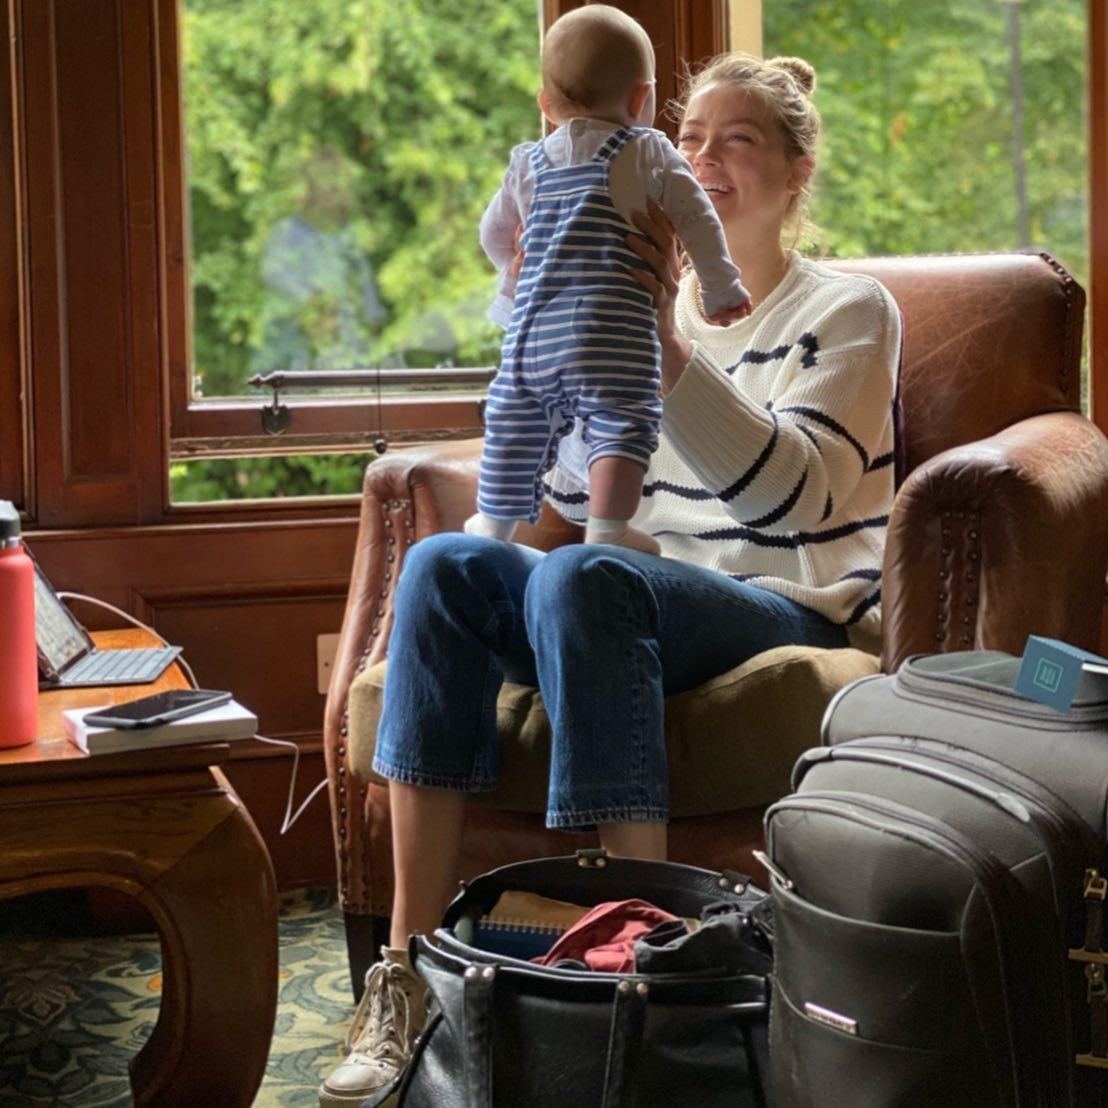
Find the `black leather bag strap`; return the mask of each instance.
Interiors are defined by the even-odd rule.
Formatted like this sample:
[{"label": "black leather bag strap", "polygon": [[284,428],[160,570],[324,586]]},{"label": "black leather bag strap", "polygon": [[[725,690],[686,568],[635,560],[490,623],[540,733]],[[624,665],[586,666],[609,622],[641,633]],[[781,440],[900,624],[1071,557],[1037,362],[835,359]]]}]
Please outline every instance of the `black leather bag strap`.
[{"label": "black leather bag strap", "polygon": [[463,974],[463,1081],[466,1108],[492,1108],[492,1043],[493,1039],[492,1010],[493,992],[497,969],[493,965],[469,966]]},{"label": "black leather bag strap", "polygon": [[634,1081],[638,1068],[638,1060],[641,1052],[649,987],[646,982],[626,979],[616,985],[613,1003],[604,1084],[604,1093],[601,1108],[631,1108],[635,1103]]}]

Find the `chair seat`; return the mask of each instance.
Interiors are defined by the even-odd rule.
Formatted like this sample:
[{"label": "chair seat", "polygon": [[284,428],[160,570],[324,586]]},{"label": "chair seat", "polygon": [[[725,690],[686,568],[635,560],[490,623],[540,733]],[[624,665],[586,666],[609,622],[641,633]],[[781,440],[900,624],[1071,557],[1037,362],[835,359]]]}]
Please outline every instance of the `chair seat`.
[{"label": "chair seat", "polygon": [[[804,750],[819,744],[820,723],[827,705],[837,691],[853,680],[879,673],[879,658],[859,650],[785,646],[766,651],[691,691],[666,698],[665,737],[670,778],[670,814],[673,819],[729,812],[770,803],[789,792],[789,776],[795,760]],[[473,800],[506,811],[541,813],[546,809],[551,737],[549,721],[538,689],[505,683],[498,699],[498,725],[502,740],[500,781],[493,791],[474,795]],[[364,671],[351,683],[349,699],[349,756],[354,772],[377,783],[384,782],[371,768],[387,663],[383,662]]]}]

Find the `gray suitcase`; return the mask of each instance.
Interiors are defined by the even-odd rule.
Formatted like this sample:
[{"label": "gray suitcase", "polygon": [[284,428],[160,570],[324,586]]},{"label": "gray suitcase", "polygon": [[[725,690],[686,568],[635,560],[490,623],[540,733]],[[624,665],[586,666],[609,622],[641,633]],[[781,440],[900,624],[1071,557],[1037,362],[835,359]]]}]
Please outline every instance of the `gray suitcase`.
[{"label": "gray suitcase", "polygon": [[824,746],[802,756],[794,774],[795,793],[767,811],[767,851],[778,873],[773,882],[777,937],[775,993],[770,1032],[774,1089],[782,1107],[848,1104],[862,1108],[949,1106],[1096,1106],[1108,1103],[1108,994],[1102,938],[1108,785],[1108,699],[1095,679],[1083,679],[1073,708],[1066,715],[1018,697],[1012,690],[1020,659],[991,651],[910,658],[895,676],[863,679],[834,699],[824,719]]}]

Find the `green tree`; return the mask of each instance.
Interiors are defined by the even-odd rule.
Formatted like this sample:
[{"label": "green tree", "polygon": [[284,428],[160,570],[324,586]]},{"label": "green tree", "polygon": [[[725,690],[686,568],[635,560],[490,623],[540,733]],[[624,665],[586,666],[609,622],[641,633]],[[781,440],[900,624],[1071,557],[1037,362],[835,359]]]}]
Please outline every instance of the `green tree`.
[{"label": "green tree", "polygon": [[191,217],[196,385],[208,396],[244,393],[246,377],[259,370],[381,364],[489,363],[495,359],[498,337],[485,318],[494,278],[477,240],[477,223],[502,174],[511,146],[540,133],[536,106],[538,23],[534,0],[297,0],[188,0],[183,15],[186,126]]},{"label": "green tree", "polygon": [[[764,7],[766,56],[789,54],[805,57],[817,70],[816,102],[824,118],[824,138],[813,213],[827,253],[840,256],[1014,249],[1020,244],[1013,161],[1013,120],[1007,0],[767,0]],[[1032,243],[1053,253],[1083,281],[1088,271],[1085,126],[1081,110],[1085,79],[1085,6],[1083,0],[1024,0],[1020,5],[1028,193]]]}]

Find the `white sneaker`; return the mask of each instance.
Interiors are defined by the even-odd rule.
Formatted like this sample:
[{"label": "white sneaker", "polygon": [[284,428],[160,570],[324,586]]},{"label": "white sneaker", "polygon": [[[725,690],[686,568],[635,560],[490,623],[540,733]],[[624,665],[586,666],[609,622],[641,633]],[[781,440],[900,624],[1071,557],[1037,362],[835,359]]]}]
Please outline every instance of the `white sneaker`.
[{"label": "white sneaker", "polygon": [[411,968],[407,952],[384,947],[381,959],[367,971],[364,991],[354,1015],[346,1038],[347,1058],[325,1080],[319,1090],[319,1108],[349,1108],[377,1092],[393,1081],[410,1058],[415,1040],[423,1029],[427,1012],[427,987]]}]

